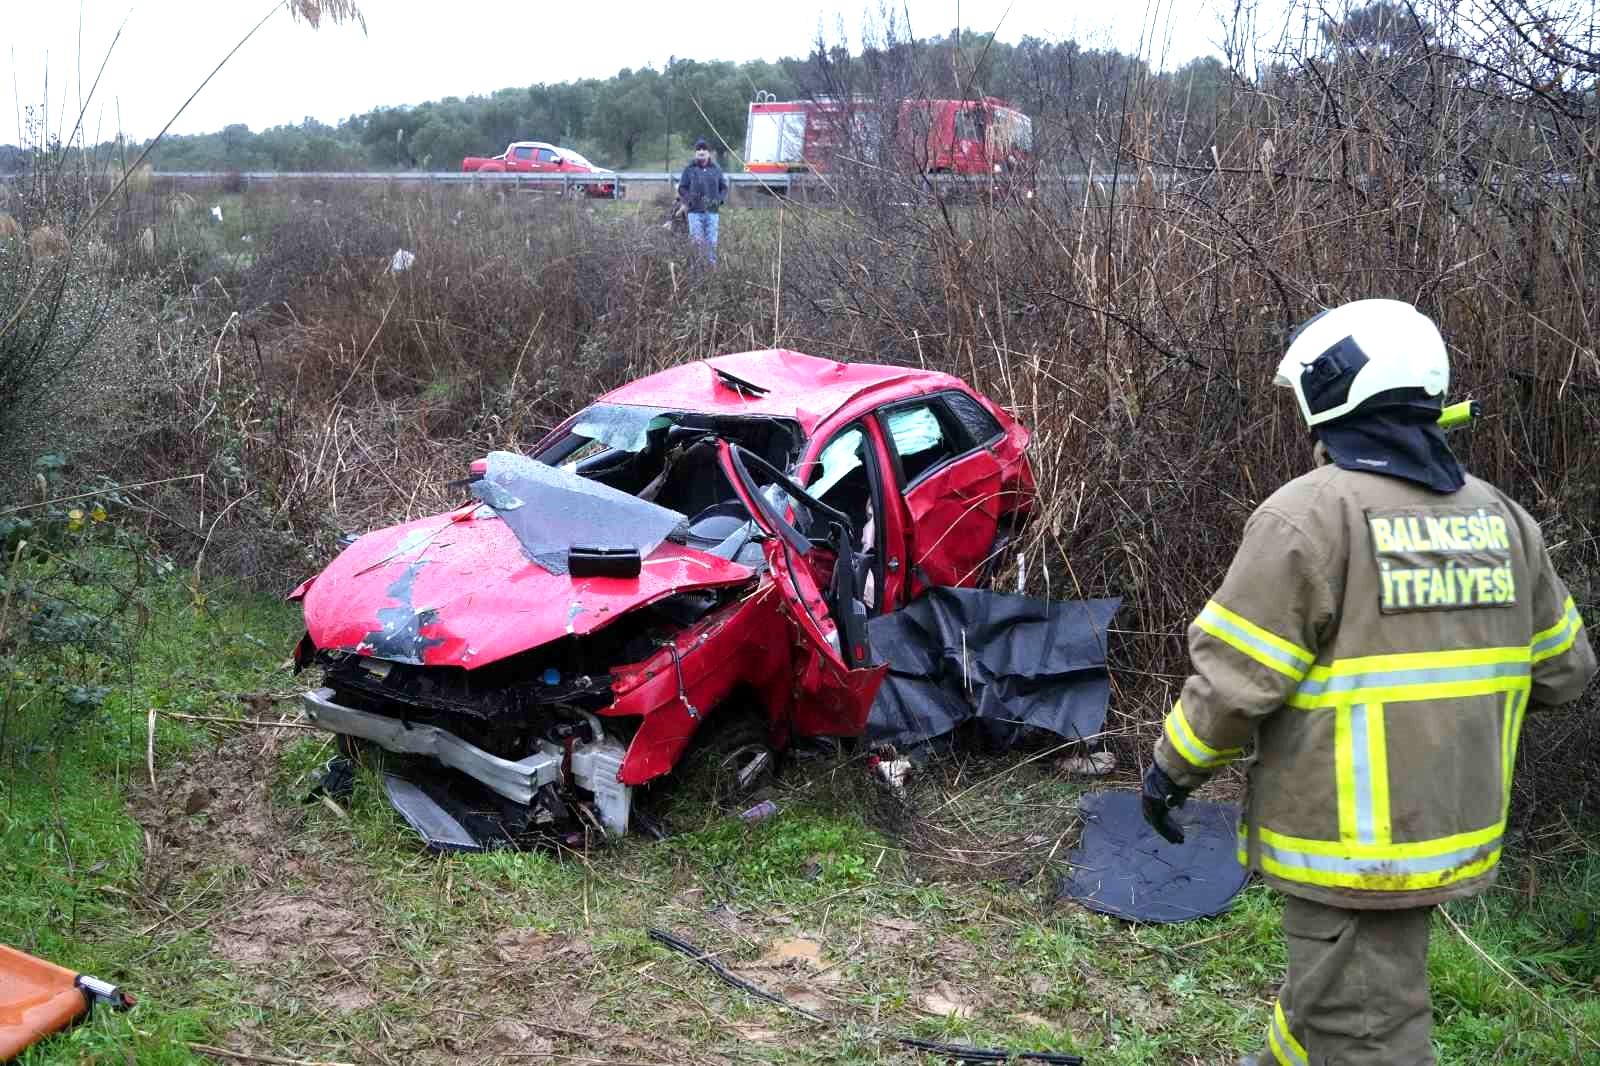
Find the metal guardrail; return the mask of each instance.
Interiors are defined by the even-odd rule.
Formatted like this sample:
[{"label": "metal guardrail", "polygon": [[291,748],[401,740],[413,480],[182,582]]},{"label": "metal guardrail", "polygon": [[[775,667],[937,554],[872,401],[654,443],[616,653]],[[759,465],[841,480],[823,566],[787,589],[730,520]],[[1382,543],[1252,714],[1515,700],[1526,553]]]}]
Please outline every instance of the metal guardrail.
[{"label": "metal guardrail", "polygon": [[[338,183],[375,183],[379,184],[559,186],[565,194],[575,187],[614,183],[620,191],[631,185],[654,185],[675,186],[679,179],[677,172],[629,171],[589,174],[568,172],[554,173],[459,172],[455,171],[280,172],[273,171],[221,172],[155,171],[152,177],[183,182],[207,182],[238,181],[248,184],[268,184],[281,181],[324,181]],[[788,192],[803,188],[828,189],[829,177],[802,173],[771,174],[742,172],[724,172],[730,187]],[[1072,174],[1034,177],[1030,183],[1041,186],[1059,185],[1135,185],[1141,178],[1137,170],[1111,175]],[[962,185],[986,181],[986,175],[930,174],[924,180],[933,185]],[[1175,175],[1164,174],[1157,177],[1163,183],[1173,180]]]},{"label": "metal guardrail", "polygon": [[[155,171],[152,178],[204,182],[229,180],[252,184],[266,184],[278,181],[324,181],[350,183],[468,185],[559,186],[565,191],[573,188],[616,183],[622,185],[676,185],[680,174],[669,172],[637,171],[587,173],[564,172],[544,173],[432,171],[300,172],[259,171],[235,172]],[[788,190],[795,184],[793,179],[804,175],[772,175],[736,172],[724,174],[731,186],[766,187]]]}]

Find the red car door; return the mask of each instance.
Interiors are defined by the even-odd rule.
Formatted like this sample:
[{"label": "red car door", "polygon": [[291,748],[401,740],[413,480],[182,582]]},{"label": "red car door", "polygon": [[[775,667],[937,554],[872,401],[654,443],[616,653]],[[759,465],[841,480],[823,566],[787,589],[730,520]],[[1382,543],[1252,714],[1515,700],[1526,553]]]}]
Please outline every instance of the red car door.
[{"label": "red car door", "polygon": [[506,170],[516,172],[526,172],[536,169],[534,165],[536,150],[529,146],[515,146],[505,159]]},{"label": "red car door", "polygon": [[937,394],[880,408],[878,417],[894,459],[905,504],[907,528],[907,553],[910,561],[909,596],[928,586],[973,586],[983,571],[996,539],[1004,504],[1002,463],[988,446],[977,443]]},{"label": "red car door", "polygon": [[[886,472],[892,463],[875,420],[863,417],[830,435],[814,456],[799,468],[797,476],[808,492],[819,500],[847,514],[851,520],[855,549],[862,555],[858,563],[862,576],[861,597],[871,614],[887,613],[903,606],[905,532],[898,492]],[[828,565],[812,569],[817,581],[826,581],[833,565],[831,553],[823,560]]]},{"label": "red car door", "polygon": [[[828,597],[821,593],[805,557],[813,548],[763,492],[751,470],[744,457],[724,441],[718,444],[719,458],[727,478],[758,525],[768,535],[762,545],[778,595],[783,599],[797,635],[794,665],[796,695],[792,728],[799,735],[855,736],[864,730],[871,705],[888,666],[848,665],[842,647],[847,647],[851,663],[862,663],[869,658],[862,625],[859,645],[846,645],[849,626],[840,626]],[[759,478],[775,496],[787,492],[796,510],[808,505],[793,498],[799,486],[777,484],[776,479]],[[842,545],[849,563],[849,545]]]}]

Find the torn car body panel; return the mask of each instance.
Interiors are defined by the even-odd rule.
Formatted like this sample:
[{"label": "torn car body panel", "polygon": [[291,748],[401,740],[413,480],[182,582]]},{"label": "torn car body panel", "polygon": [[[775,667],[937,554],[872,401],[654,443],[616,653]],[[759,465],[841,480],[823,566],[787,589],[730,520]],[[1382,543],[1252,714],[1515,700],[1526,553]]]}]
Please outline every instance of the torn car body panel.
[{"label": "torn car body panel", "polygon": [[612,691],[616,702],[599,712],[603,716],[638,716],[641,720],[622,766],[620,780],[627,785],[641,785],[672,770],[709,712],[723,704],[736,691],[754,692],[767,711],[770,742],[776,751],[787,745],[790,737],[793,686],[792,645],[789,626],[775,589],[768,585],[725,612],[688,631],[643,662],[619,667],[613,674]]},{"label": "torn car body panel", "polygon": [[308,634],[319,649],[336,649],[396,662],[475,669],[558,638],[592,633],[639,607],[681,592],[737,586],[753,579],[751,568],[681,545],[662,543],[644,559],[638,578],[577,578],[548,571],[527,557],[511,527],[479,506],[368,533],[333,561],[302,594]]}]

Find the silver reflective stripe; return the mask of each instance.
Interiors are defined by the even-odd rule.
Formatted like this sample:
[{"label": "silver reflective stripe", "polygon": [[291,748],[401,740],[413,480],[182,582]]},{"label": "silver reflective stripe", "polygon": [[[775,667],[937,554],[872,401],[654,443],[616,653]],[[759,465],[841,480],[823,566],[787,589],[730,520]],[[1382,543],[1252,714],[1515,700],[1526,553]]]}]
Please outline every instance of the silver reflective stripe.
[{"label": "silver reflective stripe", "polygon": [[1197,618],[1197,622],[1203,623],[1202,628],[1208,625],[1224,631],[1259,655],[1280,663],[1290,669],[1296,677],[1303,677],[1307,669],[1307,661],[1264,640],[1240,627],[1217,611],[1209,602]]},{"label": "silver reflective stripe", "polygon": [[1501,837],[1497,835],[1480,844],[1430,856],[1394,858],[1363,857],[1353,858],[1307,853],[1276,846],[1263,839],[1260,843],[1261,851],[1282,865],[1326,873],[1376,877],[1434,873],[1453,868],[1486,856],[1500,847]]},{"label": "silver reflective stripe", "polygon": [[1429,669],[1395,670],[1332,676],[1302,681],[1295,693],[1297,697],[1314,697],[1373,688],[1428,686],[1460,682],[1529,676],[1530,664],[1525,661],[1509,662]]},{"label": "silver reflective stripe", "polygon": [[1558,646],[1570,637],[1575,629],[1581,625],[1581,617],[1574,606],[1567,608],[1564,617],[1559,624],[1560,628],[1532,646],[1531,651],[1535,657]]},{"label": "silver reflective stripe", "polygon": [[1353,770],[1355,790],[1356,829],[1358,841],[1365,844],[1377,844],[1375,826],[1372,769],[1369,753],[1368,722],[1368,705],[1361,704],[1351,706],[1349,716]]}]

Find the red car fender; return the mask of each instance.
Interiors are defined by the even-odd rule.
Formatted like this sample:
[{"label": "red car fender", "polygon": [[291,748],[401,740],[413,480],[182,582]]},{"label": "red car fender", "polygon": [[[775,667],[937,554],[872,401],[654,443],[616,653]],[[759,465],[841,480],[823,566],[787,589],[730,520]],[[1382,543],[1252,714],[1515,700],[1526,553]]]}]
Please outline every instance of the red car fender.
[{"label": "red car fender", "polygon": [[993,446],[993,451],[1001,466],[1002,492],[1002,512],[1010,516],[1014,526],[1019,526],[1030,516],[1037,501],[1037,488],[1034,476],[1026,455],[1026,448],[1030,438],[1029,432],[1018,423],[1011,422],[1005,436]]},{"label": "red car fender", "polygon": [[[778,609],[779,600],[770,582],[755,594],[681,635],[675,645],[678,661],[675,666],[672,650],[664,648],[643,662],[619,668],[613,678],[614,705],[601,712],[604,716],[639,716],[643,719],[631,742],[618,778],[627,785],[639,785],[673,770],[696,731],[738,686],[750,687],[760,697],[768,713],[770,741],[776,749],[788,744],[792,669],[787,626]],[[678,676],[680,668],[687,705],[680,695]]]}]

